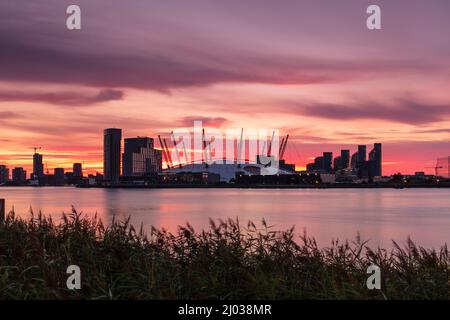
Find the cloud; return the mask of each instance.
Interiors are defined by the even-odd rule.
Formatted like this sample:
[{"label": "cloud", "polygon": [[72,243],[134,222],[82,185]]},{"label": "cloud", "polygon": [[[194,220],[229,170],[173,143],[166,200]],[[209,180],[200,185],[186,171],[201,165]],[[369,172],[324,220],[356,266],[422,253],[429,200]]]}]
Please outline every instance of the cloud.
[{"label": "cloud", "polygon": [[250,54],[236,47],[227,52],[222,52],[219,45],[213,48],[207,47],[194,51],[180,43],[180,50],[171,50],[170,46],[158,48],[161,52],[151,50],[144,47],[139,50],[118,50],[109,46],[92,48],[87,41],[63,41],[62,36],[47,36],[44,41],[38,41],[37,36],[22,34],[19,39],[14,33],[8,34],[0,33],[0,42],[2,46],[0,53],[0,80],[83,85],[97,87],[148,89],[168,93],[171,89],[195,86],[204,86],[220,83],[253,83],[287,85],[295,85],[329,83],[336,83],[378,74],[414,71],[433,70],[432,66],[427,63],[410,60],[343,60],[336,58],[320,58],[279,53],[257,52]]},{"label": "cloud", "polygon": [[229,120],[225,118],[221,117],[210,117],[192,116],[188,116],[190,117],[185,117],[177,122],[180,127],[191,127],[194,125],[194,121],[202,121],[203,126],[214,127],[219,128],[223,126],[225,124],[229,122]]},{"label": "cloud", "polygon": [[0,102],[42,102],[55,105],[78,106],[87,106],[98,103],[122,99],[124,95],[122,91],[110,89],[104,89],[95,94],[91,94],[76,92],[34,92],[12,91],[0,91]]},{"label": "cloud", "polygon": [[440,105],[430,104],[404,99],[397,99],[393,104],[385,104],[374,102],[362,102],[355,106],[351,106],[336,104],[330,104],[318,103],[307,105],[297,104],[293,111],[298,114],[315,117],[336,120],[355,120],[372,119],[403,123],[413,125],[417,125],[443,121],[450,116],[450,104],[444,104]]},{"label": "cloud", "polygon": [[5,112],[0,112],[0,120],[10,119],[14,119],[20,117],[20,115],[16,113],[8,111],[3,111]]}]

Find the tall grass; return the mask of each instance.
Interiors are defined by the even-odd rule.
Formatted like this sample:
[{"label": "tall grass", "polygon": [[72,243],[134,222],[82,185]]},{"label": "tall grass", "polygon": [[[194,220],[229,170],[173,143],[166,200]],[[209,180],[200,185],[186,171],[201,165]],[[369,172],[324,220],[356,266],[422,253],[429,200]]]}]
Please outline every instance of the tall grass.
[{"label": "tall grass", "polygon": [[[243,226],[237,221],[211,221],[209,230],[197,232],[189,225],[182,227],[175,234],[152,228],[146,235],[142,229],[136,230],[128,221],[114,221],[106,227],[97,217],[89,218],[74,211],[70,215],[64,215],[61,224],[39,214],[26,220],[16,217],[11,212],[0,228],[0,299],[251,299],[449,299],[449,255],[446,245],[437,251],[418,247],[410,240],[405,249],[395,244],[392,250],[379,249],[371,250],[358,239],[351,243],[333,242],[328,248],[319,248],[315,239],[295,234],[294,230],[275,231],[263,220],[260,227],[251,222]],[[368,290],[366,286],[366,268],[374,263],[381,268],[382,280],[382,290]],[[66,267],[73,264],[78,265],[82,273],[82,290],[68,290],[66,286]]]}]

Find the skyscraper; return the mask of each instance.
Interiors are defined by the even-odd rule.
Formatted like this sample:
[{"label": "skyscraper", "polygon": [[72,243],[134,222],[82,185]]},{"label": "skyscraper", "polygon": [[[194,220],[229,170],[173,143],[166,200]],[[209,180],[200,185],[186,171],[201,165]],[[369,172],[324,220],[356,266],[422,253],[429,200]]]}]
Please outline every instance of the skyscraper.
[{"label": "skyscraper", "polygon": [[122,174],[124,176],[131,177],[142,176],[161,171],[162,161],[161,157],[158,156],[161,154],[154,149],[154,141],[152,138],[144,137],[139,137],[135,138],[128,138],[124,140],[124,148]]},{"label": "skyscraper", "polygon": [[357,169],[358,165],[358,152],[356,152],[352,154],[351,161],[351,168],[353,169]]},{"label": "skyscraper", "polygon": [[371,167],[371,173],[370,173],[372,177],[378,176],[382,176],[382,144],[380,143],[374,143],[374,148],[370,151],[369,156],[369,161],[372,162]]},{"label": "skyscraper", "polygon": [[32,178],[35,179],[37,179],[43,177],[44,174],[43,157],[41,154],[37,153],[36,152],[33,156],[33,174]]},{"label": "skyscraper", "polygon": [[341,169],[345,169],[349,168],[350,164],[350,150],[341,150],[341,154],[340,158]]},{"label": "skyscraper", "polygon": [[80,163],[74,163],[73,166],[73,176],[79,178],[79,177],[83,177],[83,175],[82,164]]},{"label": "skyscraper", "polygon": [[323,152],[323,170],[326,172],[330,173],[332,172],[333,154],[332,152]]},{"label": "skyscraper", "polygon": [[358,155],[357,162],[360,163],[365,162],[367,160],[366,149],[366,145],[359,145],[358,148]]},{"label": "skyscraper", "polygon": [[104,129],[104,180],[114,183],[118,183],[120,179],[121,157],[121,145],[122,133],[121,129],[112,128]]},{"label": "skyscraper", "polygon": [[335,157],[333,163],[333,168],[336,173],[337,171],[342,169],[342,167],[341,156],[337,156],[339,157]]},{"label": "skyscraper", "polygon": [[316,157],[314,160],[314,167],[315,169],[313,170],[319,171],[323,170],[323,166],[324,160],[323,162],[323,157]]}]

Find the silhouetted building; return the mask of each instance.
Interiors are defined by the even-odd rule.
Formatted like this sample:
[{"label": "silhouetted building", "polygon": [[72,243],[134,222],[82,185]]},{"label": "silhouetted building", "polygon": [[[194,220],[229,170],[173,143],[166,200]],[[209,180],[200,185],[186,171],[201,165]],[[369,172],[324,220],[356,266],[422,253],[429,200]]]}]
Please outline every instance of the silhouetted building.
[{"label": "silhouetted building", "polygon": [[17,167],[12,170],[12,176],[13,182],[17,185],[24,185],[26,182],[26,171],[21,167]]},{"label": "silhouetted building", "polygon": [[317,157],[313,160],[315,161],[312,163],[307,164],[306,168],[308,172],[323,172],[323,163],[324,165],[323,157]]},{"label": "silhouetted building", "polygon": [[351,160],[351,168],[353,169],[357,169],[358,165],[358,152],[356,152],[352,155]]},{"label": "silhouetted building", "polygon": [[83,177],[83,173],[82,164],[80,163],[74,163],[73,166],[73,177]]},{"label": "silhouetted building", "polygon": [[160,172],[162,168],[162,157],[160,157],[161,153],[154,149],[154,141],[152,138],[144,137],[139,137],[135,138],[128,138],[124,140],[124,152],[122,158],[123,159],[122,174],[125,177],[140,177]]},{"label": "silhouetted building", "polygon": [[373,164],[371,164],[371,169],[370,176],[373,177],[378,176],[382,176],[382,147],[381,143],[374,143],[374,148],[370,151],[369,156],[369,161],[373,162]]},{"label": "silhouetted building", "polygon": [[281,160],[279,160],[279,169],[288,171],[293,172],[295,172],[295,164],[290,164],[285,162],[287,161],[283,159]]},{"label": "silhouetted building", "polygon": [[122,133],[121,129],[111,128],[104,130],[104,180],[114,183],[118,183],[120,179],[121,157],[121,143]]},{"label": "silhouetted building", "polygon": [[357,161],[359,162],[363,162],[367,160],[367,156],[366,145],[359,145],[358,148],[358,156]]},{"label": "silhouetted building", "polygon": [[74,176],[73,172],[72,172],[68,171],[70,172],[65,172],[65,179],[68,184],[73,184]]},{"label": "silhouetted building", "polygon": [[333,153],[331,152],[324,152],[323,155],[323,163],[322,167],[325,172],[330,173],[332,172],[333,157]]},{"label": "silhouetted building", "polygon": [[64,168],[55,168],[54,171],[53,184],[57,186],[63,186],[65,183],[65,175]]},{"label": "silhouetted building", "polygon": [[336,173],[337,171],[342,169],[342,160],[341,156],[337,156],[339,157],[334,158],[333,164],[333,168]]},{"label": "silhouetted building", "polygon": [[350,151],[348,150],[341,150],[340,163],[340,169],[346,169],[350,167]]},{"label": "silhouetted building", "polygon": [[0,165],[0,183],[5,183],[9,181],[9,169],[4,165]]},{"label": "silhouetted building", "polygon": [[33,156],[33,168],[32,179],[38,179],[42,177],[43,177],[44,173],[43,156],[41,154],[37,153],[36,152]]}]

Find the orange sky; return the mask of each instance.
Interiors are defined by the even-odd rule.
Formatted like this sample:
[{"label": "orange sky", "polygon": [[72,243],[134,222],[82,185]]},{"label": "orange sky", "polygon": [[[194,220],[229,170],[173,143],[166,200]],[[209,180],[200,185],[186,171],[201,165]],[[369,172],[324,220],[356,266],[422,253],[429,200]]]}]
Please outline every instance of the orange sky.
[{"label": "orange sky", "polygon": [[224,128],[277,128],[292,136],[286,152],[286,159],[301,168],[325,150],[338,154],[341,147],[355,151],[358,144],[383,143],[384,173],[426,171],[432,174],[436,158],[450,155],[450,41],[443,30],[450,30],[450,22],[445,14],[450,7],[448,2],[434,1],[434,5],[412,0],[408,8],[392,2],[380,1],[383,11],[383,30],[372,32],[365,28],[365,6],[359,1],[349,1],[344,4],[331,2],[319,6],[310,1],[288,1],[282,6],[276,1],[238,1],[214,2],[198,0],[191,3],[143,2],[131,7],[121,2],[108,2],[108,10],[104,10],[102,1],[78,1],[84,14],[82,31],[68,32],[62,22],[65,3],[49,0],[44,3],[21,6],[9,1],[0,5],[0,164],[25,167],[30,172],[33,146],[40,146],[50,172],[55,167],[71,168],[73,162],[82,162],[89,173],[102,172],[102,130],[109,127],[122,127],[124,137],[168,135],[172,129],[191,126],[194,119],[203,119],[206,126]]}]

